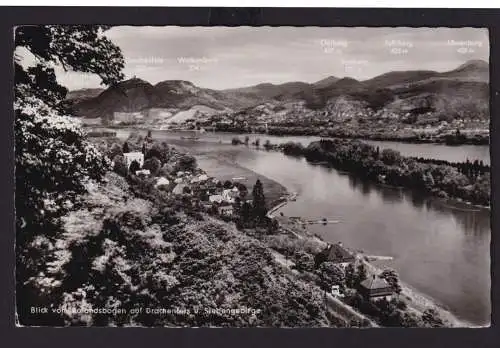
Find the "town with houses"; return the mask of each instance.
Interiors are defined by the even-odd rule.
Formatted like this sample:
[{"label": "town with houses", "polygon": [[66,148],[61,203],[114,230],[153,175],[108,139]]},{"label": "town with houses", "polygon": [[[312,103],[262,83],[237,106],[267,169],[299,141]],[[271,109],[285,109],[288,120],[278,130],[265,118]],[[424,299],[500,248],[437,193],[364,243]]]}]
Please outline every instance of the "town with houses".
[{"label": "town with houses", "polygon": [[[199,168],[183,171],[180,170],[170,175],[163,175],[156,176],[148,169],[144,169],[145,157],[146,152],[151,148],[152,141],[150,135],[145,139],[141,152],[124,152],[123,155],[125,162],[127,168],[140,168],[134,171],[136,176],[143,178],[154,178],[155,182],[154,186],[158,189],[168,193],[174,196],[189,195],[192,203],[203,208],[204,211],[214,210],[221,216],[231,217],[234,211],[233,206],[237,201],[239,205],[245,203],[251,204],[252,200],[247,197],[248,192],[244,184],[238,182],[232,183],[229,181],[223,183],[218,179],[208,176],[203,170]],[[176,160],[177,156],[173,155],[172,160]]]}]

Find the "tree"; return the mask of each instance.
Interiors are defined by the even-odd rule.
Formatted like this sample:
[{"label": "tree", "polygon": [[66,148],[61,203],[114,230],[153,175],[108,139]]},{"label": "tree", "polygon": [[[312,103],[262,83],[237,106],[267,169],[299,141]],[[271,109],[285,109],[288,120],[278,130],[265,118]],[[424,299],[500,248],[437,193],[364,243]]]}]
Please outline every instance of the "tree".
[{"label": "tree", "polygon": [[233,205],[234,211],[234,215],[238,216],[240,215],[241,207],[241,201],[240,197],[236,197]]},{"label": "tree", "polygon": [[248,222],[250,219],[252,215],[252,207],[248,202],[244,201],[241,206],[240,216],[243,221],[244,222]]},{"label": "tree", "polygon": [[382,162],[388,165],[392,165],[397,163],[401,158],[401,156],[399,152],[395,150],[391,149],[383,149],[381,153],[381,158]]},{"label": "tree", "polygon": [[124,177],[126,177],[128,173],[128,169],[126,165],[126,162],[124,157],[120,155],[118,155],[113,158],[114,168],[113,166],[113,171],[120,175]]},{"label": "tree", "polygon": [[310,272],[314,270],[314,259],[312,255],[304,251],[300,250],[294,253],[295,268],[299,271],[303,271]]},{"label": "tree", "polygon": [[258,179],[255,184],[252,192],[253,200],[252,205],[253,203],[253,215],[256,219],[258,221],[262,221],[266,215],[267,211],[264,193],[263,190],[263,186],[260,180]]},{"label": "tree", "polygon": [[107,156],[111,159],[115,158],[115,156],[118,156],[123,155],[122,147],[119,144],[115,143],[114,143],[109,150],[107,154]]},{"label": "tree", "polygon": [[[44,299],[54,303],[55,298],[49,299],[48,294],[52,289],[35,286],[40,274],[45,274],[50,255],[49,247],[60,232],[60,217],[68,211],[85,191],[86,180],[100,180],[109,167],[110,161],[86,140],[84,131],[70,116],[70,107],[63,101],[68,90],[57,82],[54,67],[59,66],[66,70],[97,74],[101,79],[103,85],[115,85],[123,78],[122,69],[125,63],[120,49],[104,36],[104,31],[110,27],[85,25],[67,26],[54,25],[38,26],[18,26],[15,30],[15,41],[16,55],[14,60],[15,74],[14,103],[15,125],[16,227],[16,273],[18,314],[21,324],[29,325],[31,320],[40,325],[39,316],[33,317],[26,306],[48,305]],[[45,240],[45,246],[31,243],[35,239]],[[33,57],[31,65],[23,58]]]},{"label": "tree", "polygon": [[380,277],[386,280],[388,284],[392,287],[395,292],[395,293],[400,294],[402,289],[399,283],[399,277],[396,271],[391,269],[385,269],[380,275]]},{"label": "tree", "polygon": [[229,189],[232,188],[233,185],[231,181],[227,180],[226,180],[223,185],[224,190],[225,189]]},{"label": "tree", "polygon": [[435,328],[438,327],[442,327],[445,325],[444,324],[438,313],[433,309],[428,309],[424,311],[424,312],[421,319],[426,326]]},{"label": "tree", "polygon": [[132,161],[129,167],[129,172],[133,174],[137,173],[135,172],[141,169],[140,167],[140,163],[135,160],[133,161]]},{"label": "tree", "polygon": [[169,157],[169,152],[168,145],[165,143],[160,144],[156,143],[146,152],[145,157],[145,159],[148,159],[154,157],[158,158],[161,162],[161,163],[165,163],[168,161]]},{"label": "tree", "polygon": [[155,157],[153,157],[144,161],[143,169],[149,169],[152,175],[157,175],[161,167],[161,163],[159,159]]},{"label": "tree", "polygon": [[279,222],[275,219],[269,219],[268,224],[268,234],[275,234],[279,232]]},{"label": "tree", "polygon": [[248,193],[248,189],[247,188],[244,184],[240,183],[236,183],[236,187],[237,187],[239,191],[239,195],[240,199],[244,200],[246,197]]},{"label": "tree", "polygon": [[25,69],[20,63],[20,59],[15,58],[15,81],[16,87],[23,86],[32,93],[32,96],[41,100],[46,104],[61,111],[62,109],[61,101],[66,97],[67,89],[57,83],[53,65],[59,65],[66,71],[70,70],[96,74],[100,77],[103,85],[114,85],[124,77],[121,71],[124,66],[124,59],[119,48],[110,41],[103,33],[111,27],[99,25],[51,25],[33,26],[20,26],[15,29],[15,47],[27,49],[37,60],[37,64]]},{"label": "tree", "polygon": [[269,139],[267,139],[264,144],[263,147],[264,145],[265,150],[270,150],[272,146],[272,145]]},{"label": "tree", "polygon": [[345,271],[345,276],[346,286],[350,288],[355,288],[355,269],[353,264],[351,263],[349,263],[346,268]]},{"label": "tree", "polygon": [[128,142],[126,142],[123,144],[122,151],[124,153],[129,153],[130,151],[129,147]]},{"label": "tree", "polygon": [[304,153],[304,148],[301,143],[288,142],[283,145],[283,152],[285,155],[300,156]]},{"label": "tree", "polygon": [[196,169],[197,165],[196,159],[192,156],[188,155],[183,155],[178,161],[176,167],[176,171],[193,171]]},{"label": "tree", "polygon": [[354,280],[354,287],[359,287],[360,284],[366,279],[367,279],[367,275],[366,266],[362,263],[360,263],[357,268],[356,270],[356,274]]},{"label": "tree", "polygon": [[332,285],[338,285],[342,291],[346,288],[346,275],[343,269],[337,265],[331,262],[323,262],[316,271],[319,277],[320,287],[324,290],[329,291]]}]

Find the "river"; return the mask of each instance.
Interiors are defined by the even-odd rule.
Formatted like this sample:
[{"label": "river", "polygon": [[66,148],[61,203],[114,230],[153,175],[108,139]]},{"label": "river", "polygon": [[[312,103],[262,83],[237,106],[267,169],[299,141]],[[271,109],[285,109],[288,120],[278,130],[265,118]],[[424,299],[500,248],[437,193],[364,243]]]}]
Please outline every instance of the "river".
[{"label": "river", "polygon": [[[442,144],[423,143],[421,144],[388,141],[362,140],[374,146],[378,146],[382,149],[389,148],[399,151],[403,156],[417,156],[427,158],[446,160],[452,162],[462,162],[468,159],[472,161],[477,160],[482,161],[486,164],[490,164],[490,157],[489,146],[485,145],[467,145],[453,146]],[[261,134],[211,133],[207,132],[199,135],[203,141],[230,143],[233,137],[237,137],[243,141],[247,135],[252,143],[255,139],[260,139],[260,144],[263,145],[267,139],[273,144],[277,144],[284,143],[289,141],[298,142],[306,146],[311,142],[319,140],[319,136],[277,136]],[[168,134],[168,138],[178,139],[183,135],[194,135],[194,132],[175,132],[157,131],[164,134]]]},{"label": "river", "polygon": [[[385,261],[384,266],[394,268],[405,283],[432,298],[460,318],[475,325],[489,325],[491,308],[490,297],[490,210],[481,208],[474,208],[443,202],[399,189],[372,184],[333,169],[307,163],[304,159],[297,159],[275,152],[268,152],[243,146],[232,146],[226,143],[235,135],[223,134],[202,135],[200,141],[180,140],[178,134],[164,131],[153,131],[153,137],[185,148],[198,158],[201,167],[214,176],[234,171],[233,164],[246,168],[277,182],[299,195],[297,201],[291,202],[280,210],[286,215],[340,220],[339,225],[314,225],[310,227],[326,241],[333,242],[341,241],[350,248],[361,250],[371,255],[392,256],[393,261]],[[489,164],[489,153],[480,147],[421,144],[405,144],[390,142],[377,142],[381,148],[386,146],[398,149],[404,154],[421,155],[425,152],[426,156],[454,161],[461,159],[482,160]],[[249,135],[251,141],[259,136],[261,144],[267,139],[274,143],[293,140],[307,144],[317,137],[268,137],[260,135]],[[118,135],[121,139],[127,135],[127,131],[120,130]]]}]

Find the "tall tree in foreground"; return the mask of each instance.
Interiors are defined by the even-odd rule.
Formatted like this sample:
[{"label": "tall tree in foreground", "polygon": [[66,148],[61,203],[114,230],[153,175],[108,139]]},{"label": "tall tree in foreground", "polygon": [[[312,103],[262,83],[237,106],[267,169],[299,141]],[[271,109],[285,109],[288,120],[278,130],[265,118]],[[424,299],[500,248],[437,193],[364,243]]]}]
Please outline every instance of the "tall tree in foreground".
[{"label": "tall tree in foreground", "polygon": [[253,196],[253,214],[256,220],[261,222],[264,218],[267,212],[266,204],[265,199],[263,188],[263,186],[260,180],[258,179],[255,184],[253,188],[252,194]]},{"label": "tall tree in foreground", "polygon": [[[22,324],[30,324],[29,318],[24,315],[30,311],[22,306],[50,304],[52,299],[47,298],[45,288],[56,289],[57,280],[48,281],[46,269],[51,257],[50,253],[58,233],[59,217],[78,203],[77,196],[85,191],[85,182],[89,179],[100,179],[110,165],[108,159],[86,140],[84,132],[74,120],[68,116],[62,102],[68,90],[57,82],[54,66],[61,66],[64,70],[98,74],[104,85],[115,84],[124,77],[121,73],[124,63],[120,49],[104,36],[104,32],[109,27],[99,26],[21,26],[15,30],[15,128],[16,222],[16,270],[18,313]],[[28,64],[29,56],[35,64]]]}]

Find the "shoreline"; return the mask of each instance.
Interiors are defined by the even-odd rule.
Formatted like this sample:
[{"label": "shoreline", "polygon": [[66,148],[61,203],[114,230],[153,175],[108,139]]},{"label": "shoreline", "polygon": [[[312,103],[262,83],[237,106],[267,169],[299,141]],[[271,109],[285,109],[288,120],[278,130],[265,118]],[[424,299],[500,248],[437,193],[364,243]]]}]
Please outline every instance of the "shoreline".
[{"label": "shoreline", "polygon": [[[400,279],[400,285],[402,290],[400,296],[404,296],[409,308],[419,313],[426,309],[431,308],[437,312],[449,328],[475,328],[488,327],[492,324],[479,325],[468,322],[459,318],[438,301],[413,287]],[[354,254],[357,260],[365,264],[369,273],[376,274],[380,274],[383,270],[378,266],[364,259],[365,255],[364,251],[355,251],[349,248],[345,248]],[[298,235],[302,238],[313,240],[320,243],[326,247],[328,243],[316,234],[306,231],[304,235]],[[276,205],[269,210],[268,216],[273,219],[275,213],[288,204],[289,200],[287,200]],[[279,222],[279,226],[284,230],[290,232]]]},{"label": "shoreline", "polygon": [[248,132],[240,130],[215,130],[215,133],[240,134],[238,135],[248,134],[265,135],[281,137],[294,136],[313,136],[325,138],[332,138],[353,139],[375,141],[381,141],[396,142],[412,144],[431,144],[451,146],[471,145],[482,146],[491,146],[489,135],[488,137],[481,136],[483,137],[478,141],[474,141],[473,139],[467,139],[466,141],[458,142],[447,142],[445,137],[430,139],[416,137],[403,137],[399,138],[395,137],[391,137],[377,136],[376,134],[370,135],[353,135],[349,136],[340,134],[336,135],[330,135],[323,137],[320,132],[309,133],[305,132],[299,134],[294,132],[288,133],[277,134],[266,132]]}]

